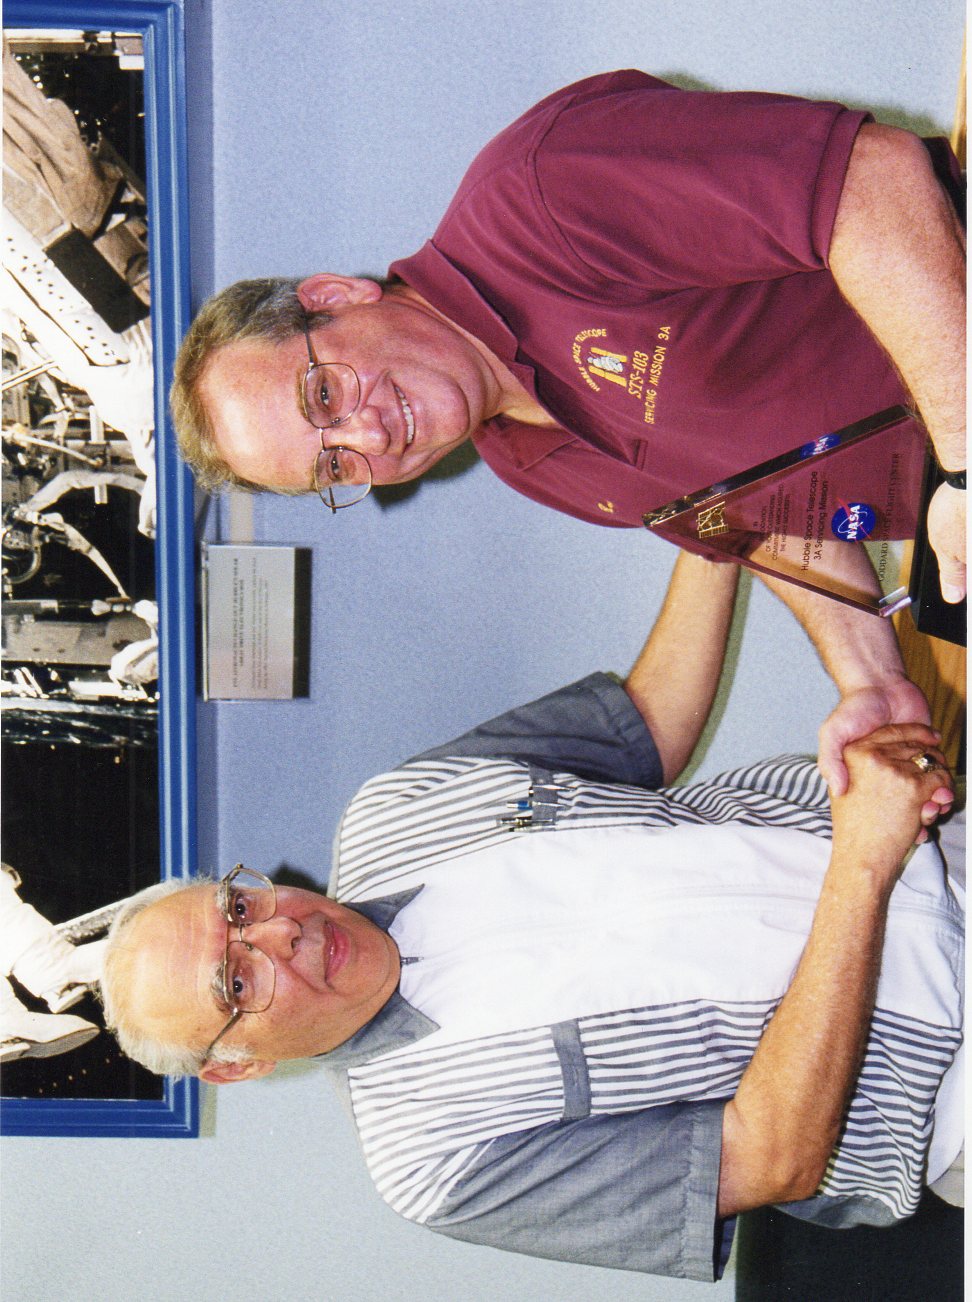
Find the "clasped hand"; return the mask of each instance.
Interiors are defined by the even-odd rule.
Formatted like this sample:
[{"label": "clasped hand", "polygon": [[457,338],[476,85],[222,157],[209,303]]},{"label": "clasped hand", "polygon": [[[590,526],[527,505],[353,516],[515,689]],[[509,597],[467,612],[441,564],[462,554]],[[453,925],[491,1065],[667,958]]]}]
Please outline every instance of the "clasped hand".
[{"label": "clasped hand", "polygon": [[[851,848],[863,866],[896,872],[911,845],[928,839],[927,827],[950,808],[955,790],[942,752],[937,748],[938,734],[925,724],[886,724],[868,735],[848,744],[843,751],[849,779],[845,793],[831,797],[835,843]],[[925,753],[934,758],[938,767],[925,771],[914,760]]]},{"label": "clasped hand", "polygon": [[846,693],[820,729],[818,741],[818,767],[833,796],[841,796],[847,788],[848,772],[843,753],[849,744],[869,735],[886,724],[930,723],[929,707],[921,690],[902,674],[888,678],[879,685],[858,688]]}]

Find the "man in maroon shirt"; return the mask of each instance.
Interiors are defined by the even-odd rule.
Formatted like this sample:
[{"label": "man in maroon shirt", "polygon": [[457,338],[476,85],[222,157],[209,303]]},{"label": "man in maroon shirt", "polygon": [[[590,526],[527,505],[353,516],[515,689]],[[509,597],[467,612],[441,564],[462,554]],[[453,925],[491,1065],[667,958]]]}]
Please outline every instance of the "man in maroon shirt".
[{"label": "man in maroon shirt", "polygon": [[[635,527],[646,510],[895,403],[914,402],[950,478],[932,500],[928,521],[947,599],[964,595],[964,309],[964,238],[943,184],[950,160],[909,133],[875,124],[866,113],[782,96],[685,91],[630,70],[590,78],[545,99],[499,135],[476,158],[432,239],[413,257],[392,264],[389,282],[322,273],[298,282],[242,282],[204,306],[181,351],[172,400],[184,452],[205,487],[234,482],[284,491],[317,491],[334,510],[364,494],[370,484],[412,480],[468,438],[499,477],[533,499],[597,524]],[[884,723],[927,717],[924,701],[904,676],[890,626],[782,582],[773,585],[810,633],[844,697],[822,740],[822,766],[831,782],[843,786],[842,744]]]}]

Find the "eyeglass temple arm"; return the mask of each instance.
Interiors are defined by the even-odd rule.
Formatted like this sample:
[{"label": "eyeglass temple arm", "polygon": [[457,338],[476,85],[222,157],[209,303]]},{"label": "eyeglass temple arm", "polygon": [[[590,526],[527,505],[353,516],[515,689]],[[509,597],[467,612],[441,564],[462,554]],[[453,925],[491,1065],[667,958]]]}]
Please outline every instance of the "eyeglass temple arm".
[{"label": "eyeglass temple arm", "polygon": [[313,367],[318,364],[313,354],[310,337],[310,329],[308,319],[305,311],[303,322],[303,331],[305,338],[305,342],[307,350],[309,366]]},{"label": "eyeglass temple arm", "polygon": [[208,1047],[203,1057],[203,1064],[211,1059],[212,1051],[219,1042],[235,1025],[243,1015],[243,1010],[237,1010],[226,1025],[215,1038]]}]

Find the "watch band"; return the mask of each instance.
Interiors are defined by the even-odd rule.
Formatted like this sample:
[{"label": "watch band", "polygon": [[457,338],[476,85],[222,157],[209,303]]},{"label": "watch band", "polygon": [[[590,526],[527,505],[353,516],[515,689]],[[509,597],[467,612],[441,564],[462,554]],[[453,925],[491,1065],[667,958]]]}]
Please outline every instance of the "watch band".
[{"label": "watch band", "polygon": [[962,490],[966,490],[966,469],[955,471],[942,471],[943,482],[953,488]]}]

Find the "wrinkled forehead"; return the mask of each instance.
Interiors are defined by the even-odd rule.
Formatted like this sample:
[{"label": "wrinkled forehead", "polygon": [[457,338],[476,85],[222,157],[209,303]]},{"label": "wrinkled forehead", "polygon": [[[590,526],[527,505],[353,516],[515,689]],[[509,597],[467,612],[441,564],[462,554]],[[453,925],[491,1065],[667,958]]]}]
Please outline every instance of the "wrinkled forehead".
[{"label": "wrinkled forehead", "polygon": [[126,992],[130,1015],[144,1031],[162,1038],[177,1037],[188,1042],[196,1035],[203,1036],[213,1024],[219,1030],[222,1014],[214,994],[214,981],[225,953],[226,924],[218,907],[217,888],[211,883],[181,890],[150,905],[134,918],[124,943],[127,954]]}]

